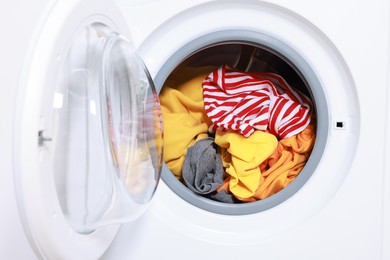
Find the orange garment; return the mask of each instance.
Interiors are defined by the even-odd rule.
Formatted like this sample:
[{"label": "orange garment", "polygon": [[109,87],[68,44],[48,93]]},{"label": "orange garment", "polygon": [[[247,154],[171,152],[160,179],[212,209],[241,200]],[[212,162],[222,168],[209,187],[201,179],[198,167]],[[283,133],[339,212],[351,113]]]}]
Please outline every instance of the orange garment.
[{"label": "orange garment", "polygon": [[[294,136],[280,140],[276,149],[270,157],[260,165],[261,173],[262,171],[260,184],[253,196],[249,198],[244,198],[236,197],[242,201],[251,202],[266,198],[276,193],[289,185],[299,174],[305,165],[309,157],[315,141],[315,134],[314,119],[301,133]],[[223,190],[230,191],[230,176],[224,180],[224,184],[217,190],[219,191]]]},{"label": "orange garment", "polygon": [[187,148],[191,146],[198,140],[208,137],[208,128],[211,124],[204,110],[202,87],[202,80],[214,69],[211,67],[203,67],[201,68],[182,68],[172,73],[165,83],[159,96],[160,100],[164,127],[164,147],[163,153],[166,164],[173,174],[180,179]]}]

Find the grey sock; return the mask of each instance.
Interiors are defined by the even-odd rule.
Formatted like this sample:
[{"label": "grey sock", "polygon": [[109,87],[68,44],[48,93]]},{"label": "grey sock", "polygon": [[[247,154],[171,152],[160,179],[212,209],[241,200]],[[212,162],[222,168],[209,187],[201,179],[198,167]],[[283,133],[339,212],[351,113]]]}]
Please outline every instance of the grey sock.
[{"label": "grey sock", "polygon": [[223,183],[223,179],[224,171],[221,158],[216,152],[215,148],[213,147],[214,139],[209,137],[198,141],[191,147],[188,148],[182,171],[182,176],[187,187],[195,193],[204,195],[209,194],[217,190]]}]

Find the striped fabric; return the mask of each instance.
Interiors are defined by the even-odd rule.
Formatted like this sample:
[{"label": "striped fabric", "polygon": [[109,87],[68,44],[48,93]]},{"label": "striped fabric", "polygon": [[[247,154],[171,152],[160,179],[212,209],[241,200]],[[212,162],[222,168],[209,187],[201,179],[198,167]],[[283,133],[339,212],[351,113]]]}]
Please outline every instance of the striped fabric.
[{"label": "striped fabric", "polygon": [[247,138],[256,130],[268,131],[281,139],[293,136],[304,130],[310,122],[311,106],[310,100],[304,95],[293,90],[284,79],[275,74],[269,73],[255,73],[241,72],[225,65],[210,73],[203,82],[203,94],[206,113],[213,123],[208,130],[213,133],[218,129],[232,130],[240,133]]}]

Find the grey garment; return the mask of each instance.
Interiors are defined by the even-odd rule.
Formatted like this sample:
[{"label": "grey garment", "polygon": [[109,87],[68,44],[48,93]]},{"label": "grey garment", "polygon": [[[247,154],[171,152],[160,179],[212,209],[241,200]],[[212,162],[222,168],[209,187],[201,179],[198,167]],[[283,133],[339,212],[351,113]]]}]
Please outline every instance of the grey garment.
[{"label": "grey garment", "polygon": [[228,203],[241,203],[241,201],[240,201],[234,197],[234,195],[229,193],[225,190],[223,190],[221,191],[216,193],[209,196],[210,199],[221,202]]},{"label": "grey garment", "polygon": [[206,195],[216,191],[223,183],[224,170],[221,158],[216,152],[216,150],[213,146],[214,142],[213,138],[208,137],[197,141],[194,145],[188,148],[182,171],[182,176],[185,183],[189,189],[198,194]]}]

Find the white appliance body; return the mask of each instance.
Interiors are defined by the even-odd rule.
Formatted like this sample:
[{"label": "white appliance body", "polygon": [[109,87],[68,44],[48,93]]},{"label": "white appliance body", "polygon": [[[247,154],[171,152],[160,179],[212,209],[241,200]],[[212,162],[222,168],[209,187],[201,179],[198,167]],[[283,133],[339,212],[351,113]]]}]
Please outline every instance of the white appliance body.
[{"label": "white appliance body", "polygon": [[[3,209],[0,218],[0,259],[64,258],[141,259],[169,258],[174,259],[226,258],[308,259],[390,259],[390,184],[389,171],[390,139],[386,133],[390,128],[390,94],[388,82],[389,64],[390,4],[386,1],[327,1],[317,2],[304,0],[291,2],[274,0],[264,1],[155,1],[135,2],[120,0],[115,8],[110,1],[52,1],[22,3],[27,8],[19,9],[20,3],[15,2],[1,9],[2,31],[8,32],[3,35],[5,46],[2,50],[1,75],[6,79],[2,89],[0,111],[3,122],[1,128],[1,176],[0,202]],[[169,177],[164,178],[165,171],[149,208],[138,220],[114,228],[87,234],[65,234],[68,229],[53,239],[46,235],[29,235],[30,215],[16,208],[20,206],[20,183],[14,182],[26,171],[14,146],[15,132],[28,137],[26,127],[18,130],[10,123],[24,113],[20,96],[30,83],[26,78],[38,66],[37,54],[43,54],[42,63],[50,60],[51,50],[64,48],[56,43],[65,41],[81,23],[102,22],[127,37],[135,46],[154,80],[158,92],[168,75],[180,61],[193,52],[211,44],[240,41],[263,44],[278,50],[294,62],[311,83],[321,119],[320,144],[313,161],[312,173],[305,183],[287,199],[269,208],[248,214],[226,214],[204,207],[172,190]],[[21,125],[28,126],[28,120],[21,118]],[[44,221],[41,229],[50,229]],[[50,68],[49,64],[42,64],[42,68]],[[9,20],[16,26],[7,26]],[[46,204],[37,202],[38,208]]]}]

